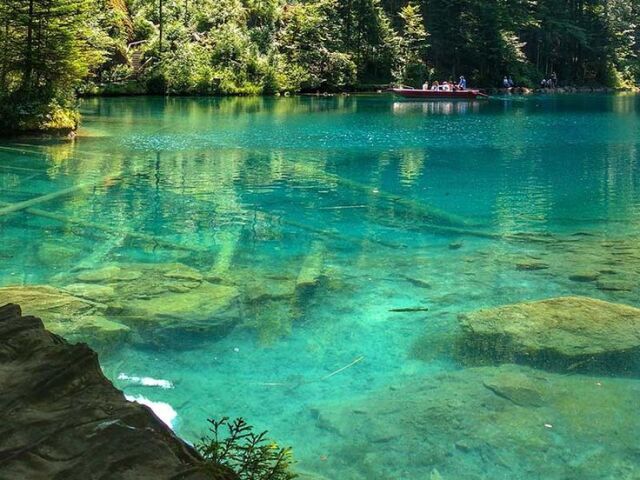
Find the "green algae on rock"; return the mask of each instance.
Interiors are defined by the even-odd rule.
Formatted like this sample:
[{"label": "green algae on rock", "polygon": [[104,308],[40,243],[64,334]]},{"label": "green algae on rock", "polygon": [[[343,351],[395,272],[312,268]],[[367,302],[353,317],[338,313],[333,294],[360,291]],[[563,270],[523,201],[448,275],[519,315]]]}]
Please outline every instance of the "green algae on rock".
[{"label": "green algae on rock", "polygon": [[25,286],[13,286],[0,288],[0,304],[15,302],[21,304],[25,314],[37,316],[43,318],[46,327],[59,335],[74,335],[86,330],[96,333],[101,337],[105,336],[109,338],[128,333],[130,329],[121,323],[107,319],[105,314],[107,306],[72,294],[50,286],[42,285],[29,285]]},{"label": "green algae on rock", "polygon": [[110,313],[113,318],[124,322],[132,327],[143,331],[142,340],[148,337],[149,329],[154,329],[153,335],[157,340],[160,330],[208,332],[220,336],[230,331],[239,319],[239,289],[233,285],[215,284],[203,280],[203,275],[196,269],[180,263],[123,263],[109,265],[95,271],[82,271],[75,278],[100,288],[111,288],[116,293],[113,301],[108,303]]},{"label": "green algae on rock", "polygon": [[548,264],[544,262],[533,260],[520,261],[520,262],[516,264],[516,270],[526,271],[530,271],[545,270],[549,268]]},{"label": "green algae on rock", "polygon": [[142,274],[138,271],[129,269],[124,269],[119,266],[113,265],[109,265],[98,269],[83,271],[77,275],[77,280],[84,282],[90,282],[103,283],[125,281],[131,281],[140,278]]},{"label": "green algae on rock", "polygon": [[612,303],[586,297],[561,297],[545,300],[520,303],[481,310],[459,316],[462,333],[457,352],[465,361],[504,362],[531,363],[550,368],[567,368],[594,369],[606,366],[614,371],[629,368],[629,361],[640,352],[640,309],[630,306]]},{"label": "green algae on rock", "polygon": [[75,283],[64,286],[64,290],[76,296],[96,301],[107,301],[113,299],[115,296],[115,292],[114,287],[88,283]]},{"label": "green algae on rock", "polygon": [[184,292],[177,292],[169,291],[160,295],[149,298],[132,299],[124,304],[123,316],[149,322],[159,321],[166,319],[181,320],[186,318],[190,320],[206,320],[227,312],[238,299],[239,293],[237,288],[229,286],[204,282],[197,287]]}]

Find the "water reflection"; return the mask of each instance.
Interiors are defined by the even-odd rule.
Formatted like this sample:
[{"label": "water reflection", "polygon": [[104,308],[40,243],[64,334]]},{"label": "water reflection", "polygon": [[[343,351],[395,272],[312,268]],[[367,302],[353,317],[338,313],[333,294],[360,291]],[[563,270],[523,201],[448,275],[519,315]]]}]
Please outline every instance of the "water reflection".
[{"label": "water reflection", "polygon": [[449,101],[441,100],[431,100],[411,101],[408,100],[404,101],[397,101],[393,103],[392,109],[394,114],[402,114],[419,112],[432,115],[454,115],[472,113],[478,113],[480,109],[481,101],[453,100]]}]

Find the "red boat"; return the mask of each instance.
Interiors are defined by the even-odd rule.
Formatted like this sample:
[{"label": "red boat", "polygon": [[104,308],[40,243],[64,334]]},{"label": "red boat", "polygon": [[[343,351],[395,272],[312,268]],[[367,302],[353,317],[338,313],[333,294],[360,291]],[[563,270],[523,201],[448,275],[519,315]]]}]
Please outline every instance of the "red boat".
[{"label": "red boat", "polygon": [[427,90],[407,88],[394,88],[390,90],[396,94],[405,98],[418,98],[434,100],[439,99],[468,99],[488,98],[488,95],[482,93],[478,90],[468,89],[457,89],[455,90],[439,88],[435,90]]}]

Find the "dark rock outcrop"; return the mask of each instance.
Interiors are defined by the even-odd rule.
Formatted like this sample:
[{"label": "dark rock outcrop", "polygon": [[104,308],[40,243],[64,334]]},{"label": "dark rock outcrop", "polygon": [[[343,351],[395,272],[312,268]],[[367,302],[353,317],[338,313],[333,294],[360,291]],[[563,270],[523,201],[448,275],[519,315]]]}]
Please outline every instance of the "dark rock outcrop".
[{"label": "dark rock outcrop", "polygon": [[147,407],[126,401],[122,393],[105,378],[99,366],[97,354],[85,344],[70,345],[62,338],[45,330],[42,321],[36,317],[22,316],[19,305],[9,304],[0,308],[0,479],[190,479],[211,478],[202,472],[203,460],[195,450],[175,436]]}]

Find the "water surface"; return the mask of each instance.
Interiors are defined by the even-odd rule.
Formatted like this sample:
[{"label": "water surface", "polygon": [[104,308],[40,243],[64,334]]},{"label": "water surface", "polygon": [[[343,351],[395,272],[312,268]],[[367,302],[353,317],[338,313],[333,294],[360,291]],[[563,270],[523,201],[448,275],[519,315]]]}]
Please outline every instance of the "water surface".
[{"label": "water surface", "polygon": [[[72,330],[71,338],[88,342],[98,350],[105,373],[128,395],[172,406],[174,430],[191,442],[200,439],[208,417],[242,416],[283,444],[293,446],[299,470],[330,479],[521,478],[638,478],[640,456],[632,436],[640,423],[637,408],[610,399],[638,399],[640,366],[631,362],[625,372],[516,371],[553,385],[544,406],[516,405],[482,387],[472,387],[474,375],[492,375],[502,370],[475,370],[461,364],[454,350],[459,314],[500,305],[567,295],[580,295],[640,307],[640,153],[640,98],[632,95],[511,97],[483,102],[405,102],[382,96],[352,97],[181,99],[147,98],[84,100],[81,134],[72,142],[22,140],[0,143],[0,202],[13,204],[77,186],[85,187],[0,217],[1,258],[0,285],[51,285],[57,288],[84,282],[81,274],[108,266],[139,273],[140,278],[111,278],[97,283],[114,287],[116,294],[99,299],[106,317],[127,331]],[[144,321],[129,307],[156,299],[154,315]],[[133,377],[170,381],[146,387]],[[183,313],[163,314],[163,302]]]}]

